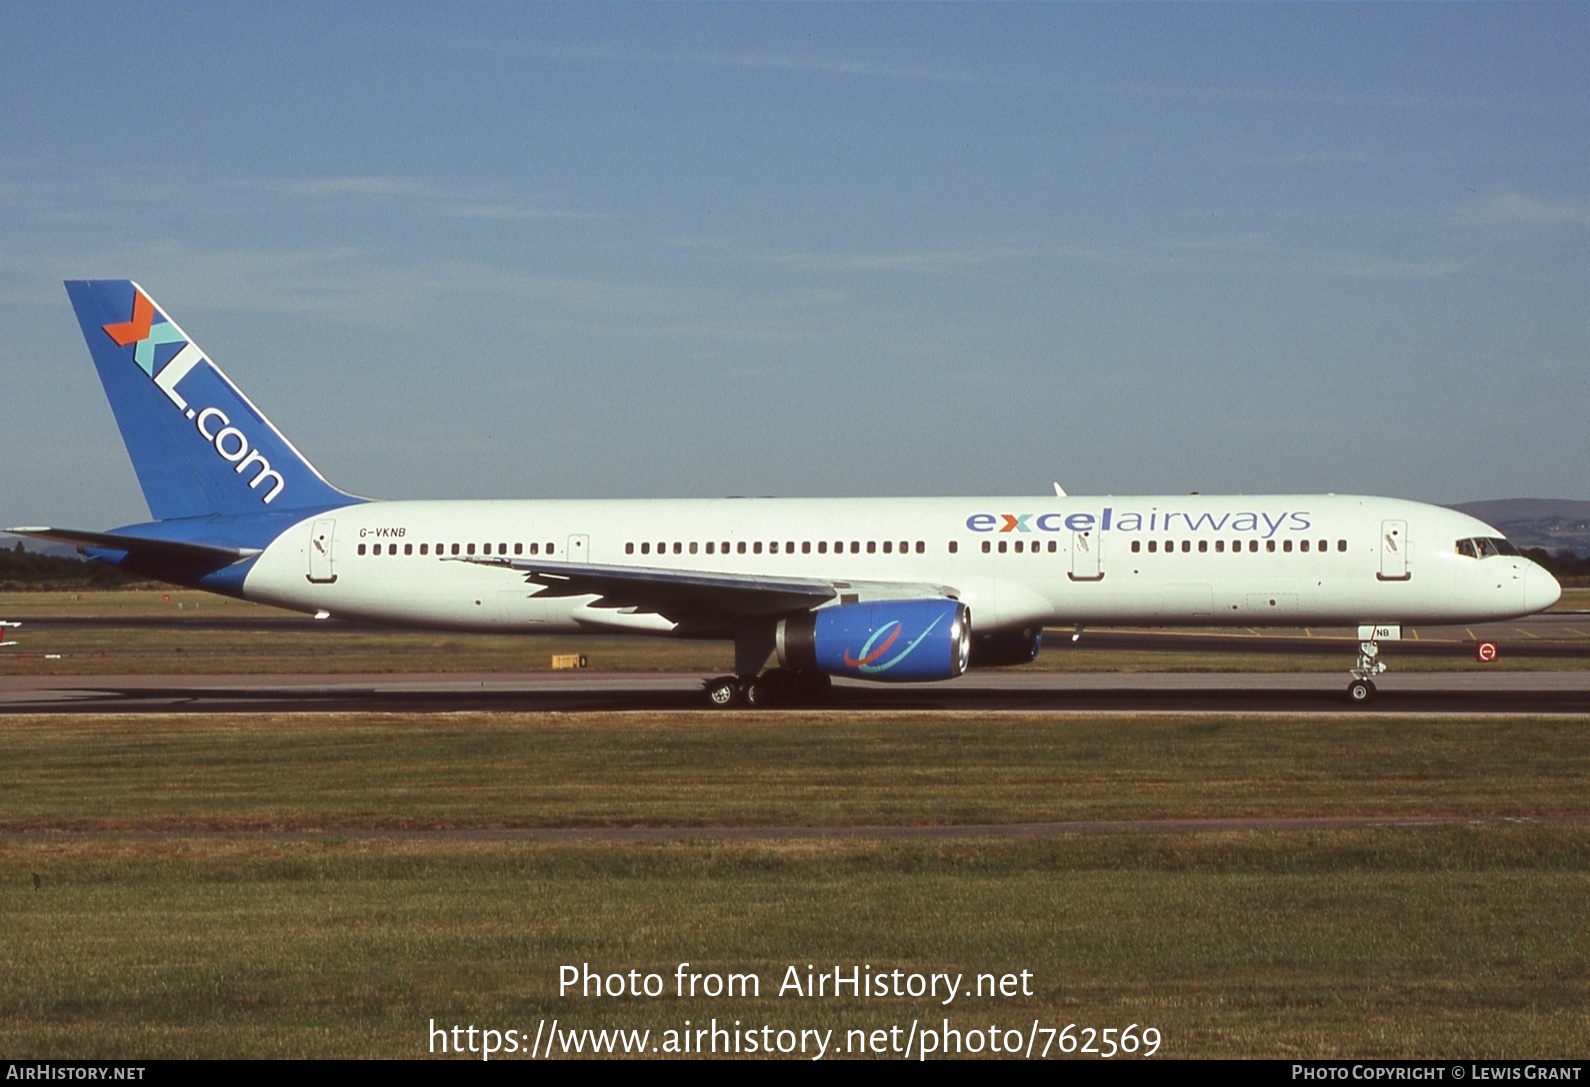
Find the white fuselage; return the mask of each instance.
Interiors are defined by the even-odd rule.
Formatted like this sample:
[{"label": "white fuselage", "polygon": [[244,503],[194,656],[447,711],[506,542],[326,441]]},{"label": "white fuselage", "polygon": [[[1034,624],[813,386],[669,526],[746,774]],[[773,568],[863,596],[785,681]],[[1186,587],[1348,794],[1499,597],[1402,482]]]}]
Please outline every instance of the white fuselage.
[{"label": "white fuselage", "polygon": [[602,606],[598,596],[549,596],[521,571],[479,563],[486,556],[597,566],[830,582],[843,600],[951,596],[967,604],[977,631],[1033,625],[1342,625],[1481,621],[1519,616],[1550,606],[1561,591],[1547,572],[1516,554],[1463,554],[1460,541],[1502,534],[1465,514],[1424,504],[1370,496],[1155,496],[1151,497],[462,501],[384,501],[350,506],[308,518],[282,534],[258,557],[243,586],[246,598],[341,618],[473,630],[673,633],[676,624],[656,613]]}]

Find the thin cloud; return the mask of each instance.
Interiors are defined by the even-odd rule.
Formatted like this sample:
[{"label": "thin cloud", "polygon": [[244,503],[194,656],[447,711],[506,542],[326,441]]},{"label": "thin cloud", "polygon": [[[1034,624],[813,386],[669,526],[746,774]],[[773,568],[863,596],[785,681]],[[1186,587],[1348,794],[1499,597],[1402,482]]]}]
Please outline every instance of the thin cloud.
[{"label": "thin cloud", "polygon": [[1523,193],[1498,193],[1484,198],[1465,202],[1456,206],[1453,216],[1461,225],[1486,227],[1490,226],[1528,224],[1578,226],[1590,225],[1590,200],[1549,200]]},{"label": "thin cloud", "polygon": [[969,73],[947,69],[895,65],[873,61],[805,54],[707,52],[682,52],[643,50],[604,44],[577,44],[551,45],[493,42],[482,42],[484,48],[536,57],[620,63],[794,72],[964,85],[1004,82]]},{"label": "thin cloud", "polygon": [[433,198],[440,195],[434,186],[411,179],[377,176],[358,176],[338,178],[277,179],[247,179],[234,182],[240,187],[283,195],[312,197],[345,196],[407,198]]},{"label": "thin cloud", "polygon": [[555,209],[522,207],[508,204],[472,204],[445,208],[441,213],[444,217],[504,221],[608,219],[614,217],[603,213],[570,211]]},{"label": "thin cloud", "polygon": [[870,271],[943,274],[971,267],[1028,259],[1039,254],[1027,249],[1005,246],[990,246],[981,248],[957,250],[913,250],[890,252],[858,253],[778,252],[763,254],[759,259],[771,263],[790,265],[806,269],[828,271]]}]

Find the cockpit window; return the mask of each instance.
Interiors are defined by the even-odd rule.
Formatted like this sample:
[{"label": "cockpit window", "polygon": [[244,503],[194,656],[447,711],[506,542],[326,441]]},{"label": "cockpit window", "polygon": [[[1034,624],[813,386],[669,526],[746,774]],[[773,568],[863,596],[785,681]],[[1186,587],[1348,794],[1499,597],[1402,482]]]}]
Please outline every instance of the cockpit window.
[{"label": "cockpit window", "polygon": [[1482,559],[1493,556],[1516,556],[1520,554],[1516,547],[1506,538],[1479,538],[1461,539],[1456,542],[1456,550],[1458,554],[1468,557]]}]

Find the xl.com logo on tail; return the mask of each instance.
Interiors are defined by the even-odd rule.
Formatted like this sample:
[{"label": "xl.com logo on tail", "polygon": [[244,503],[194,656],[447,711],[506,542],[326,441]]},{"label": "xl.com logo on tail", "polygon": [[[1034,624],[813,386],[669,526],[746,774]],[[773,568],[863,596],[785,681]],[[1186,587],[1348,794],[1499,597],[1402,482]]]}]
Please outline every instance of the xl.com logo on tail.
[{"label": "xl.com logo on tail", "polygon": [[[286,488],[284,479],[222,409],[212,406],[196,410],[178,391],[178,384],[202,363],[214,369],[197,346],[187,340],[180,331],[160,314],[147,296],[135,289],[132,315],[128,321],[103,325],[103,331],[120,347],[133,347],[133,360],[188,420],[193,421],[198,432],[222,460],[234,466],[234,471],[241,476],[252,467],[255,473],[248,483],[250,489],[259,490],[268,482],[274,484],[260,497],[263,504],[270,504]],[[181,343],[181,348],[156,371],[156,348]]]}]

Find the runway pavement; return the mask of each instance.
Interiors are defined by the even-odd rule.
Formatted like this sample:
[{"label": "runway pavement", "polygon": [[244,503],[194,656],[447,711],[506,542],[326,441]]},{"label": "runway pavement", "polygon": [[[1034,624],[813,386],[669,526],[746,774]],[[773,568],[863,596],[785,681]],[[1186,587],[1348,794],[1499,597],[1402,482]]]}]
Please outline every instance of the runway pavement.
[{"label": "runway pavement", "polygon": [[[1018,712],[1253,712],[1301,714],[1363,713],[1560,714],[1590,715],[1590,671],[1392,673],[1377,681],[1381,692],[1369,707],[1350,707],[1345,700],[1346,673],[1065,673],[1002,670],[976,672],[947,683],[885,686],[838,681],[824,708],[842,711],[894,710]],[[466,711],[596,712],[713,711],[706,708],[699,675],[575,672],[525,675],[470,674],[119,676],[21,676],[0,678],[0,715],[26,713],[176,712],[180,713],[397,712],[429,714]]]}]

